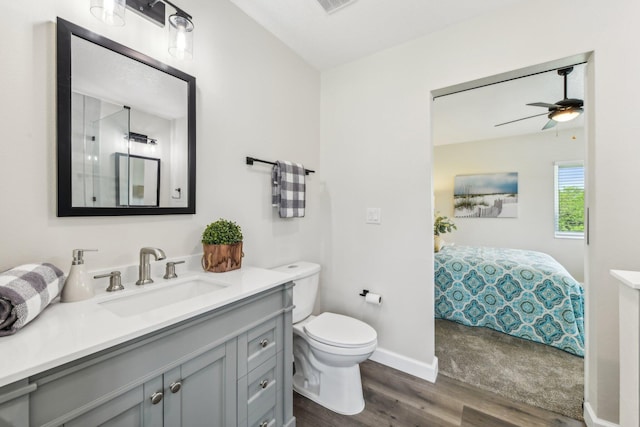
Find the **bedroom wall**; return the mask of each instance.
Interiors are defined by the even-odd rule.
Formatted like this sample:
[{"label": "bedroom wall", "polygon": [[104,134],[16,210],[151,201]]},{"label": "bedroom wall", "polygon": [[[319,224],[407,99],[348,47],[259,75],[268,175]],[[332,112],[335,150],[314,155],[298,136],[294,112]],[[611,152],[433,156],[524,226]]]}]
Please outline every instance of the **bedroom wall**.
[{"label": "bedroom wall", "polygon": [[[244,264],[270,267],[300,259],[320,261],[319,236],[319,145],[320,73],[228,1],[181,0],[178,5],[195,17],[194,60],[177,61],[167,53],[165,30],[128,10],[126,27],[110,27],[90,15],[89,2],[78,0],[3,3],[6,18],[0,28],[3,63],[0,90],[5,101],[0,107],[0,121],[3,131],[0,147],[0,192],[3,201],[0,216],[0,271],[25,262],[51,262],[68,272],[72,248],[99,248],[98,252],[85,257],[89,270],[138,262],[138,250],[144,246],[161,247],[170,258],[201,253],[201,233],[206,225],[221,217],[239,222],[244,232]],[[57,15],[184,71],[196,77],[197,199],[195,215],[76,218],[56,218],[56,127],[55,22]],[[244,160],[247,155],[268,159],[286,159],[302,162],[318,172],[308,178],[308,209],[306,218],[281,220],[270,204],[270,169],[268,165],[246,166]]]},{"label": "bedroom wall", "polygon": [[[510,138],[434,146],[433,163],[434,210],[453,219],[459,229],[443,236],[445,242],[463,245],[505,247],[534,250],[548,253],[561,263],[577,281],[583,282],[584,278],[584,239],[560,239],[554,237],[554,162],[565,160],[585,160],[585,141],[583,128],[572,130],[544,132]],[[454,177],[460,175],[490,173],[496,172],[518,172],[518,218],[454,218],[453,203]]]},{"label": "bedroom wall", "polygon": [[[597,0],[538,1],[521,3],[507,10],[474,19],[322,73],[321,167],[325,170],[322,197],[327,214],[324,228],[326,272],[322,284],[322,309],[343,311],[370,320],[379,330],[380,345],[406,356],[428,363],[434,362],[433,311],[432,202],[431,91],[587,52],[595,52],[588,68],[586,106],[590,219],[591,235],[585,281],[587,313],[586,409],[591,417],[618,423],[619,374],[617,282],[609,275],[610,268],[640,270],[640,254],[637,243],[640,232],[640,198],[634,196],[632,183],[640,182],[640,146],[633,138],[640,133],[640,124],[634,108],[619,108],[621,101],[640,98],[640,56],[623,41],[640,40],[640,26],[630,24],[629,16],[640,16],[640,1],[626,0],[605,3]],[[367,308],[353,295],[365,285],[387,297],[378,311]],[[382,225],[364,225],[366,207],[382,207]],[[567,28],[571,34],[558,43],[558,30]]]}]

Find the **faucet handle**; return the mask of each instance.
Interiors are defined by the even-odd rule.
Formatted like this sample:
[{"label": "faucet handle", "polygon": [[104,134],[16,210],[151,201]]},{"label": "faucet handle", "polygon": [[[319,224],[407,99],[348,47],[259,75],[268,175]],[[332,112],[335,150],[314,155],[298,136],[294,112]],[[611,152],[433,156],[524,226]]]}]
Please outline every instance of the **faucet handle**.
[{"label": "faucet handle", "polygon": [[183,261],[167,262],[166,264],[166,268],[165,275],[162,277],[165,279],[169,279],[176,278],[178,277],[175,271],[175,265],[185,263],[184,259]]},{"label": "faucet handle", "polygon": [[110,278],[109,285],[106,290],[107,292],[111,292],[125,289],[121,282],[121,271],[112,271],[112,272],[105,274],[94,276],[94,278],[103,278],[108,277]]}]

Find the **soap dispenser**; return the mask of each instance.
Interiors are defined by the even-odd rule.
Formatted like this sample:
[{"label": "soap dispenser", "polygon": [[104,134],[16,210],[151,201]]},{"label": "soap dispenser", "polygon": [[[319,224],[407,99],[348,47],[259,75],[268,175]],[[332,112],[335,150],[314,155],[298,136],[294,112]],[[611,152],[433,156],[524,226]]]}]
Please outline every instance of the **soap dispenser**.
[{"label": "soap dispenser", "polygon": [[83,253],[86,251],[97,251],[97,249],[73,249],[73,259],[70,271],[61,293],[61,302],[72,302],[84,300],[94,296],[94,288],[90,278],[85,268],[83,257]]}]

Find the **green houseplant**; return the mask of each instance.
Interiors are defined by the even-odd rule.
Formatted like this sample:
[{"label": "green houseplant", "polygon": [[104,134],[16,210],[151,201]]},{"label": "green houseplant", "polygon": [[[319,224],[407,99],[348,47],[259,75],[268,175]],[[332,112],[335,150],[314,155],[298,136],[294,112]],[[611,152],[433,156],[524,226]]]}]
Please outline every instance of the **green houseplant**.
[{"label": "green houseplant", "polygon": [[441,234],[449,233],[458,228],[456,226],[448,217],[437,214],[434,223],[434,251],[437,252],[441,249],[442,245],[442,241]]},{"label": "green houseplant", "polygon": [[202,236],[203,252],[202,265],[204,270],[212,272],[223,272],[233,270],[240,268],[243,255],[242,248],[243,237],[241,227],[234,222],[221,218],[205,227]]}]

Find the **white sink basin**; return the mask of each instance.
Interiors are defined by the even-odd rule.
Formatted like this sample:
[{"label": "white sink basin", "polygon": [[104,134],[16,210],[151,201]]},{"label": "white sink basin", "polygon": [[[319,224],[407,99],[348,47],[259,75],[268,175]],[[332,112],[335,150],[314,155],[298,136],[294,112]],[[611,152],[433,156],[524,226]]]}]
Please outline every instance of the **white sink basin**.
[{"label": "white sink basin", "polygon": [[123,317],[127,317],[141,314],[145,312],[178,303],[191,298],[195,298],[227,287],[227,286],[212,282],[199,279],[195,279],[175,284],[169,284],[158,289],[144,290],[99,303],[99,305],[119,316]]}]

